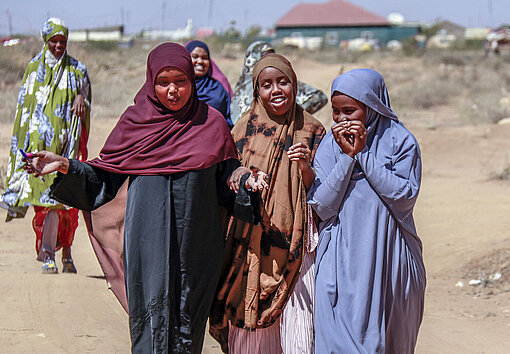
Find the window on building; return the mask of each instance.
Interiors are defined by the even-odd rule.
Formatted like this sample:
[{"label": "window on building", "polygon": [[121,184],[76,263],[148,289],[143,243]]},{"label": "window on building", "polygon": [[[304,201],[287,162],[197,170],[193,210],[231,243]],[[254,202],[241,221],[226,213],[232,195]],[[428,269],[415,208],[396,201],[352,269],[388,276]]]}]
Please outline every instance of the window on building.
[{"label": "window on building", "polygon": [[373,32],[371,31],[362,31],[360,35],[361,38],[368,40],[370,40],[374,38]]},{"label": "window on building", "polygon": [[330,32],[326,32],[324,37],[324,41],[326,45],[336,45],[338,42],[339,36],[338,32],[332,31],[328,31]]}]

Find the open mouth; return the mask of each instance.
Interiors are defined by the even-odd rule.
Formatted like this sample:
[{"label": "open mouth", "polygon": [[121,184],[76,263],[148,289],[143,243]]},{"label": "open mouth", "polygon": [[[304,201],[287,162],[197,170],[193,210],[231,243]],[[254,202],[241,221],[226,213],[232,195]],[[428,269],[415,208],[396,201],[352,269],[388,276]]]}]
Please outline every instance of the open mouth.
[{"label": "open mouth", "polygon": [[270,103],[271,102],[274,105],[279,105],[285,102],[286,100],[286,98],[284,97],[278,97],[271,99]]}]

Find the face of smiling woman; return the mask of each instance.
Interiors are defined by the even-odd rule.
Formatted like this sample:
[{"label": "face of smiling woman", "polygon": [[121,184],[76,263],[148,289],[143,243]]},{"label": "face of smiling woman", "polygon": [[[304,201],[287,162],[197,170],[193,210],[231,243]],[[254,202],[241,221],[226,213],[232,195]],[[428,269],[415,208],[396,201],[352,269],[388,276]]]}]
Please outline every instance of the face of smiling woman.
[{"label": "face of smiling woman", "polygon": [[258,82],[258,92],[260,97],[267,112],[276,116],[281,116],[287,113],[292,106],[294,97],[292,84],[286,75],[279,70],[273,67],[267,67],[259,73]]},{"label": "face of smiling woman", "polygon": [[331,100],[332,109],[334,122],[338,123],[342,121],[360,121],[364,126],[366,122],[366,106],[362,103],[344,94],[338,93],[340,92],[335,92]]},{"label": "face of smiling woman", "polygon": [[210,65],[210,61],[209,56],[204,48],[200,47],[195,47],[190,54],[194,68],[195,74],[197,76],[201,76],[206,75],[209,69]]},{"label": "face of smiling woman", "polygon": [[48,40],[48,47],[52,54],[58,59],[60,59],[64,53],[66,49],[67,45],[67,39],[62,35],[55,35]]},{"label": "face of smiling woman", "polygon": [[184,72],[174,67],[164,67],[158,74],[155,81],[155,90],[158,100],[167,108],[171,111],[177,111],[186,105],[192,93],[192,83]]}]

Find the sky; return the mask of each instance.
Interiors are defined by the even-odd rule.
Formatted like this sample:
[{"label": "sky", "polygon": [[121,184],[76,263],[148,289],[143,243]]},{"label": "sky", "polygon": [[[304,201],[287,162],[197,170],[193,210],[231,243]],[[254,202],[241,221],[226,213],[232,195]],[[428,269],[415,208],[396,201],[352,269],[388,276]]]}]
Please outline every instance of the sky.
[{"label": "sky", "polygon": [[[158,29],[169,30],[186,27],[186,19],[192,18],[194,29],[201,27],[211,27],[218,31],[228,28],[231,21],[236,21],[236,27],[243,31],[253,25],[259,25],[264,28],[271,28],[277,20],[298,3],[320,3],[328,0],[258,0],[252,1],[234,0],[82,0],[1,0],[0,5],[0,35],[7,35],[11,31],[15,34],[38,34],[46,17],[59,17],[64,20],[70,29],[81,29],[124,24],[126,33],[136,33],[144,29]],[[510,23],[510,0],[352,0],[350,2],[384,17],[393,12],[401,13],[407,21],[416,21],[431,23],[438,19],[448,20],[467,27],[495,27],[503,23]]]}]

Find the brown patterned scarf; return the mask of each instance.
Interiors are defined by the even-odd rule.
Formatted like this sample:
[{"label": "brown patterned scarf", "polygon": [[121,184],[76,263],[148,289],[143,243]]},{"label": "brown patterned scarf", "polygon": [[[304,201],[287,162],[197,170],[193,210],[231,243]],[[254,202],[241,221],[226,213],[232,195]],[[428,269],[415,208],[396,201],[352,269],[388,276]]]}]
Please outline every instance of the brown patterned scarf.
[{"label": "brown patterned scarf", "polygon": [[[258,225],[252,225],[237,219],[231,220],[227,235],[227,250],[228,258],[223,279],[213,306],[210,328],[211,334],[225,347],[228,337],[228,322],[237,327],[252,330],[272,325],[279,316],[267,317],[277,309],[283,309],[298,278],[304,249],[303,239],[306,215],[306,192],[297,163],[290,161],[286,155],[290,146],[299,142],[305,143],[312,151],[312,157],[325,131],[322,124],[295,103],[286,115],[277,117],[267,113],[258,94],[257,83],[259,74],[267,67],[273,67],[285,74],[293,85],[294,91],[294,99],[297,89],[297,79],[290,63],[282,56],[275,54],[267,54],[257,64],[253,71],[254,102],[251,109],[237,122],[232,132],[242,165],[248,167],[256,167],[268,174],[270,189],[261,193],[262,205],[261,210],[262,222]],[[261,298],[261,291],[270,295],[265,299]],[[257,322],[261,319],[266,320],[261,326]]]}]

